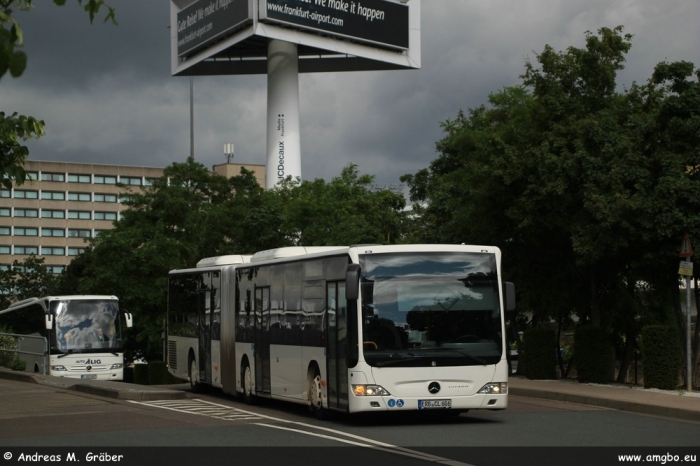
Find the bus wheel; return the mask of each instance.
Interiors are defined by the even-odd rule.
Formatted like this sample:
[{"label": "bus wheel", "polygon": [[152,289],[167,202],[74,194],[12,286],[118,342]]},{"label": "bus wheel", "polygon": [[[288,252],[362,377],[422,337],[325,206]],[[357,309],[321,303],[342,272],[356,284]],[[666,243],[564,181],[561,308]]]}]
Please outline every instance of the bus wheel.
[{"label": "bus wheel", "polygon": [[253,394],[252,373],[249,365],[247,361],[245,361],[243,369],[242,381],[243,387],[243,396],[245,403],[249,405],[253,405],[255,401],[255,398]]},{"label": "bus wheel", "polygon": [[309,381],[309,409],[317,419],[327,419],[327,410],[323,409],[322,396],[322,384],[320,372],[316,368],[313,373],[313,377]]},{"label": "bus wheel", "polygon": [[191,390],[196,393],[200,391],[201,387],[201,384],[199,380],[199,373],[196,361],[194,357],[190,355],[189,362],[189,377]]}]

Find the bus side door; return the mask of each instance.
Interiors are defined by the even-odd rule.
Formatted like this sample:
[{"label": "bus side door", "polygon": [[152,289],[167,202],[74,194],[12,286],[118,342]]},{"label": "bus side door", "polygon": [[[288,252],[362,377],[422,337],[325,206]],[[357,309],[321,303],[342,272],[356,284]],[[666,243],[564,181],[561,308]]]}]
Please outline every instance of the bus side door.
[{"label": "bus side door", "polygon": [[348,406],[348,375],[347,354],[348,336],[347,301],[345,295],[345,282],[328,282],[326,299],[328,312],[327,368],[328,390],[328,407],[345,411]]}]

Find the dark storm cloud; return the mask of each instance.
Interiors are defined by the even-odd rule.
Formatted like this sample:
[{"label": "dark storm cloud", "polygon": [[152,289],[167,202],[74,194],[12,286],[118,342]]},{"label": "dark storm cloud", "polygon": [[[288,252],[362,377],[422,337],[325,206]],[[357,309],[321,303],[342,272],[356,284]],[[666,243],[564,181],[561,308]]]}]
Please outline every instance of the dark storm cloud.
[{"label": "dark storm cloud", "polygon": [[[621,25],[635,37],[624,69],[619,76],[620,89],[647,79],[659,61],[687,60],[700,65],[700,30],[695,23],[700,14],[700,2],[684,0],[546,0],[422,0],[422,66],[421,70],[350,73],[304,74],[300,76],[302,172],[305,179],[331,178],[349,163],[357,163],[361,173],[375,174],[379,184],[397,184],[399,176],[427,166],[436,157],[435,142],[443,136],[439,123],[486,102],[488,94],[519,83],[526,59],[533,61],[547,43],[558,50],[584,46],[584,31]],[[120,25],[102,24],[100,17],[91,25],[75,0],[60,8],[45,0],[32,11],[16,15],[24,29],[29,68],[21,79],[4,78],[0,86],[0,109],[34,115],[47,121],[47,136],[30,144],[32,159],[161,166],[185,159],[189,153],[189,79],[170,75],[169,1],[113,0]],[[235,162],[265,163],[266,83],[265,76],[195,77],[195,157],[207,166],[224,161],[223,144],[233,142],[236,148]]]}]

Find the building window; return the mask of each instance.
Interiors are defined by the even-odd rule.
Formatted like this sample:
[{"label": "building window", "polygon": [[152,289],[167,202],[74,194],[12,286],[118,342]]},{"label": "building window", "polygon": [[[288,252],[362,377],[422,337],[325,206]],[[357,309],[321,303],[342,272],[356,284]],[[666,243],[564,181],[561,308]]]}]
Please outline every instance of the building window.
[{"label": "building window", "polygon": [[15,189],[14,192],[14,198],[19,199],[38,199],[38,191],[32,190],[19,190]]},{"label": "building window", "polygon": [[68,182],[73,183],[91,183],[91,175],[75,174],[70,174],[69,172],[68,177]]},{"label": "building window", "polygon": [[47,191],[42,191],[41,196],[42,200],[65,200],[65,192]]},{"label": "building window", "polygon": [[10,270],[10,265],[4,264],[0,264],[0,271],[6,271]]},{"label": "building window", "polygon": [[42,245],[41,250],[41,255],[45,255],[64,256],[65,254],[65,249],[61,247],[43,247]]},{"label": "building window", "polygon": [[94,184],[108,184],[112,185],[116,184],[117,180],[115,176],[94,175]]},{"label": "building window", "polygon": [[0,227],[0,236],[9,236],[10,234],[10,227]]},{"label": "building window", "polygon": [[11,212],[10,208],[0,208],[0,217],[9,217],[11,213]]},{"label": "building window", "polygon": [[76,256],[85,252],[85,248],[81,248],[69,247],[68,250],[68,256]]},{"label": "building window", "polygon": [[36,181],[38,178],[38,172],[26,172],[27,179],[29,180]]},{"label": "building window", "polygon": [[41,209],[41,218],[53,218],[64,219],[65,217],[65,211],[61,210],[60,210]]},{"label": "building window", "polygon": [[54,274],[60,274],[64,272],[65,268],[65,266],[53,266],[49,265],[47,266],[46,267],[47,271]]},{"label": "building window", "polygon": [[105,202],[116,203],[117,201],[117,195],[115,194],[96,194],[98,193],[94,194],[94,202]]},{"label": "building window", "polygon": [[14,227],[14,236],[38,236],[38,229],[36,228],[18,227]]},{"label": "building window", "polygon": [[21,209],[15,208],[14,211],[14,216],[17,217],[24,217],[37,218],[38,216],[38,210],[36,209]]},{"label": "building window", "polygon": [[101,229],[95,229],[93,235],[93,237],[97,238],[101,233],[109,230]]},{"label": "building window", "polygon": [[0,246],[0,254],[10,254],[10,246]]},{"label": "building window", "polygon": [[65,235],[65,230],[63,229],[49,228],[41,228],[41,236],[44,237],[64,237]]},{"label": "building window", "polygon": [[48,173],[42,172],[41,177],[41,181],[45,181],[64,182],[65,180],[65,175],[62,173]]},{"label": "building window", "polygon": [[67,236],[73,238],[90,238],[91,236],[91,230],[87,229],[68,229],[68,233]]},{"label": "building window", "polygon": [[91,200],[91,194],[89,193],[83,193],[69,192],[68,195],[68,199],[69,201],[73,201],[90,202]]},{"label": "building window", "polygon": [[144,186],[153,186],[153,185],[158,178],[153,178],[147,177],[145,178],[144,179]]},{"label": "building window", "polygon": [[37,255],[38,253],[38,247],[34,246],[14,246],[14,254],[17,255],[33,255],[31,254]]},{"label": "building window", "polygon": [[68,213],[68,219],[75,219],[90,220],[91,218],[91,212],[87,211],[73,211],[69,210]]},{"label": "building window", "polygon": [[95,211],[94,214],[94,220],[101,220],[116,221],[117,219],[117,213],[115,212],[101,212]]},{"label": "building window", "polygon": [[140,177],[136,177],[120,176],[120,183],[127,185],[140,186],[144,183],[142,183],[142,178]]},{"label": "building window", "polygon": [[1,191],[0,189],[0,198],[10,198],[10,191],[6,189],[2,189]]}]

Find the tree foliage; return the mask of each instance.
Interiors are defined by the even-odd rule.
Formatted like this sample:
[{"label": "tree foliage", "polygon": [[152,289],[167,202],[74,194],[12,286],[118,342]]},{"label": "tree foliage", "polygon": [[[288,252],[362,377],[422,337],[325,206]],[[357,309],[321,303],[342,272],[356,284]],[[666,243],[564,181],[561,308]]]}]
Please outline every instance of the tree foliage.
[{"label": "tree foliage", "polygon": [[586,33],[584,48],[571,47],[559,53],[547,45],[534,63],[527,61],[521,84],[489,95],[488,104],[463,112],[442,124],[446,136],[436,144],[440,155],[425,169],[405,177],[418,213],[410,231],[417,241],[438,241],[497,244],[504,250],[506,276],[518,283],[521,309],[533,312],[535,322],[563,321],[576,312],[582,321],[597,324],[623,335],[620,341],[636,337],[636,321],[645,308],[656,315],[644,316],[652,320],[664,317],[653,308],[654,294],[677,295],[677,247],[685,230],[700,235],[700,185],[697,172],[700,134],[698,73],[690,62],[660,63],[647,83],[619,92],[616,77],[631,46],[631,37],[619,27],[599,29],[598,34]]},{"label": "tree foliage", "polygon": [[57,290],[59,280],[57,275],[53,274],[44,263],[44,258],[32,255],[21,261],[15,260],[12,265],[5,270],[0,270],[0,310],[5,309],[15,302],[34,297],[40,297],[53,294]]}]

